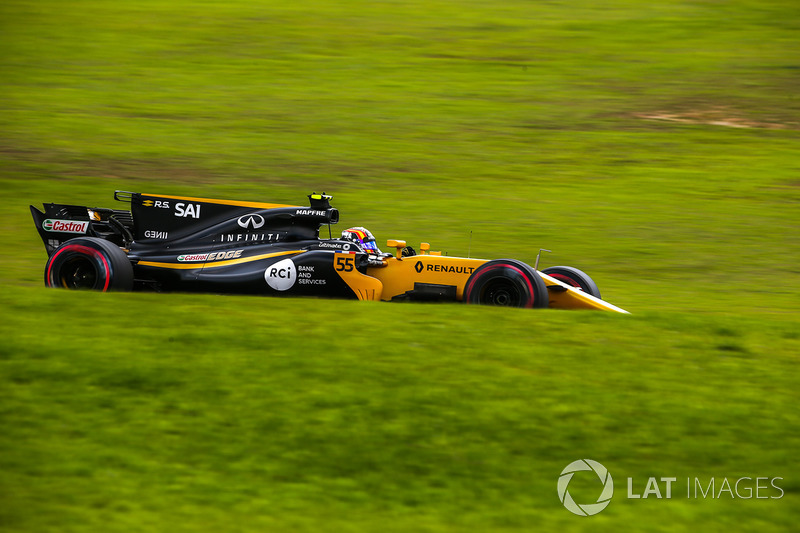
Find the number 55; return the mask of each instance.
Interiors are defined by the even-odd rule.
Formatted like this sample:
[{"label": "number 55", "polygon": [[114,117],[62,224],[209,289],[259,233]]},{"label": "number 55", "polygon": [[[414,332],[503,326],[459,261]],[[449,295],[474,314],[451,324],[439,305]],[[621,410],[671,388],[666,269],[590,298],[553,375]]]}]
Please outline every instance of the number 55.
[{"label": "number 55", "polygon": [[354,256],[349,254],[345,256],[340,256],[336,258],[336,263],[335,267],[337,271],[341,271],[348,272],[352,271],[354,267]]}]

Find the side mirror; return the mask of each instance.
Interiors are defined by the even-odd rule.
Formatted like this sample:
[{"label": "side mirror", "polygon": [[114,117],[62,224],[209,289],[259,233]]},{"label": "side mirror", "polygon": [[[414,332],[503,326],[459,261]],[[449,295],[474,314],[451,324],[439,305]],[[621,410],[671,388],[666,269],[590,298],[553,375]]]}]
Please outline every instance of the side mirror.
[{"label": "side mirror", "polygon": [[387,247],[396,248],[396,255],[395,255],[398,260],[402,260],[402,251],[406,246],[406,241],[390,239],[391,240],[387,240]]}]

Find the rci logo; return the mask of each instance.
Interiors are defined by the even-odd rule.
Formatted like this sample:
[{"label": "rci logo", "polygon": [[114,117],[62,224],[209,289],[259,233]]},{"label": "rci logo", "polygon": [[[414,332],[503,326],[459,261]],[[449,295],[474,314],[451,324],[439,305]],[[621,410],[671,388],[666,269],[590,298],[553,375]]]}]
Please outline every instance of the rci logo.
[{"label": "rci logo", "polygon": [[264,275],[267,284],[273,289],[280,291],[286,291],[293,287],[296,281],[297,277],[296,267],[291,259],[283,259],[266,268]]},{"label": "rci logo", "polygon": [[240,217],[237,222],[240,227],[247,229],[256,229],[260,228],[264,226],[265,220],[261,215],[255,214],[251,214]]},{"label": "rci logo", "polygon": [[[583,459],[574,461],[565,467],[561,473],[557,484],[559,498],[566,509],[575,514],[581,516],[591,516],[597,514],[607,507],[613,495],[613,481],[611,475],[603,465],[590,459]],[[602,492],[595,503],[585,504],[577,504],[573,499],[567,489],[570,482],[574,474],[579,471],[593,471],[600,479],[603,485]]]}]

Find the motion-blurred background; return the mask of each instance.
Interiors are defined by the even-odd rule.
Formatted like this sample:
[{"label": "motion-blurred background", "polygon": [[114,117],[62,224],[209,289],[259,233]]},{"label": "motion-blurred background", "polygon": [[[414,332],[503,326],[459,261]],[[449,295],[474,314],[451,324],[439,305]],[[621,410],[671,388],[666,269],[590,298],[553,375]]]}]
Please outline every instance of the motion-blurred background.
[{"label": "motion-blurred background", "polygon": [[[0,336],[0,530],[17,531],[528,531],[539,528],[571,530],[794,530],[799,518],[798,332],[800,157],[800,3],[784,0],[608,2],[346,1],[5,1],[0,4]],[[552,249],[542,263],[575,265],[593,276],[607,300],[633,312],[631,317],[589,313],[220,296],[70,293],[43,290],[44,250],[29,215],[28,204],[56,202],[113,207],[113,190],[299,204],[312,191],[331,193],[342,214],[341,228],[363,224],[379,237],[428,242],[449,254],[534,261],[538,248]],[[717,478],[784,477],[782,499],[688,498],[625,499],[625,477]],[[618,482],[612,505],[592,519],[573,516],[559,502],[555,484],[562,468],[580,457],[601,461]],[[591,503],[595,488],[586,486],[582,503]]]}]

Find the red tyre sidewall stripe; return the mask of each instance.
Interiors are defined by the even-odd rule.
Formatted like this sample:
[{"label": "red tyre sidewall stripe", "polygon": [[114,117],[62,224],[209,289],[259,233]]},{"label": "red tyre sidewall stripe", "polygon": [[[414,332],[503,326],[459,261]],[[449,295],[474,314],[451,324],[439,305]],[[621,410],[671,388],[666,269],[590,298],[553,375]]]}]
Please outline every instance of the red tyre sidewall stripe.
[{"label": "red tyre sidewall stripe", "polygon": [[510,264],[504,263],[490,266],[480,273],[472,281],[467,288],[467,291],[470,295],[476,281],[484,274],[500,268],[508,268],[520,274],[525,281],[527,285],[532,298],[530,301],[526,302],[525,308],[532,308],[536,297],[536,294],[530,280],[528,278],[523,271]]},{"label": "red tyre sidewall stripe", "polygon": [[473,289],[474,285],[483,274],[499,268],[504,265],[495,264],[489,267],[478,273],[479,275],[474,276],[472,280],[466,290],[466,292],[471,293]]},{"label": "red tyre sidewall stripe", "polygon": [[67,245],[58,250],[50,260],[48,265],[47,276],[47,280],[50,287],[53,287],[51,278],[52,266],[58,256],[67,251],[74,251],[95,257],[100,259],[105,270],[105,282],[102,291],[106,292],[110,284],[110,271],[108,263],[104,255],[97,250],[86,246],[75,244]]},{"label": "red tyre sidewall stripe", "polygon": [[568,284],[573,287],[582,289],[581,285],[577,281],[570,277],[564,274],[556,273],[548,274],[548,275],[563,282]]},{"label": "red tyre sidewall stripe", "polygon": [[533,287],[531,282],[528,277],[523,271],[512,265],[505,265],[509,268],[515,271],[520,274],[525,281],[529,290],[529,294],[531,295],[531,299],[526,303],[525,308],[532,308],[536,297],[536,293]]}]

